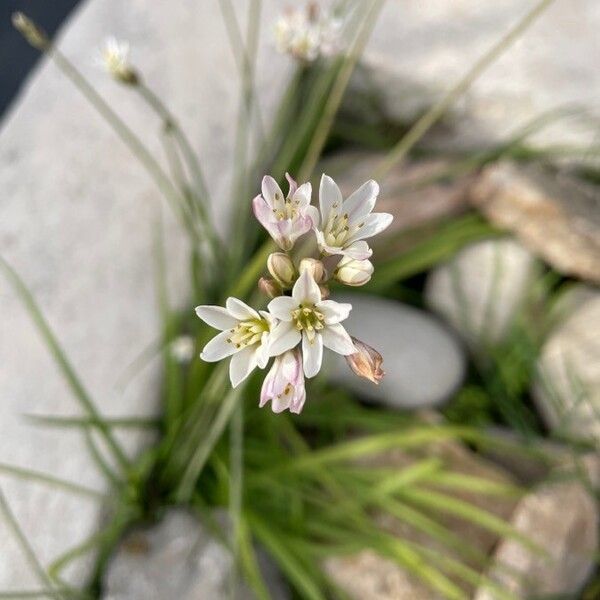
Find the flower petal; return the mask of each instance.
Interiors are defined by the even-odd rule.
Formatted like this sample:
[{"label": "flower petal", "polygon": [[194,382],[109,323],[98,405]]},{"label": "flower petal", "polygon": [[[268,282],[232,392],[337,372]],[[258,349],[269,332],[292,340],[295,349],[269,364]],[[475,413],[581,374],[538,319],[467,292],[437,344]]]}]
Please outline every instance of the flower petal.
[{"label": "flower petal", "polygon": [[348,214],[350,223],[362,219],[372,212],[379,192],[379,185],[373,180],[369,180],[352,193],[344,202],[344,212]]},{"label": "flower petal", "polygon": [[300,389],[296,389],[294,396],[290,404],[289,409],[291,413],[300,414],[304,405],[306,398],[306,391],[304,385]]},{"label": "flower petal", "polygon": [[269,357],[270,337],[270,333],[264,332],[261,337],[261,339],[257,349],[256,350],[256,361],[257,365],[260,369],[264,369],[268,363]]},{"label": "flower petal", "polygon": [[256,353],[257,349],[256,346],[248,346],[233,355],[230,362],[229,373],[232,387],[237,387],[252,371],[256,366]]},{"label": "flower petal", "polygon": [[234,297],[229,297],[226,301],[226,308],[231,315],[240,321],[260,318],[259,314],[254,309],[250,307],[242,301]]},{"label": "flower petal", "polygon": [[234,328],[237,324],[237,320],[229,314],[229,313],[224,307],[216,306],[203,305],[196,307],[195,311],[198,317],[214,328],[222,330]]},{"label": "flower petal", "polygon": [[324,316],[326,325],[335,324],[347,319],[352,308],[352,305],[348,303],[341,303],[331,300],[323,300],[316,305],[316,307]]},{"label": "flower petal", "polygon": [[294,326],[291,322],[280,322],[270,334],[270,341],[269,352],[270,356],[277,356],[291,349],[298,344],[301,338],[301,334]]},{"label": "flower petal", "polygon": [[231,334],[229,331],[223,331],[209,341],[200,354],[201,359],[207,362],[216,362],[236,352],[237,349],[233,343],[227,341],[227,340]]},{"label": "flower petal", "polygon": [[271,400],[271,408],[274,413],[280,413],[289,408],[292,397],[292,394],[283,394],[279,396],[274,396]]},{"label": "flower petal", "polygon": [[305,183],[300,186],[294,192],[291,196],[292,201],[297,208],[301,209],[305,208],[310,205],[312,192],[312,187],[310,183]]},{"label": "flower petal", "polygon": [[271,209],[276,208],[277,204],[282,204],[284,197],[280,187],[273,177],[269,176],[264,176],[262,182],[261,189],[263,197]]},{"label": "flower petal", "polygon": [[357,352],[357,350],[348,334],[342,325],[338,324],[334,324],[326,327],[321,331],[324,345],[335,352],[345,356],[353,354]]},{"label": "flower petal", "polygon": [[308,270],[304,270],[294,285],[292,292],[292,297],[296,304],[306,303],[315,304],[321,301],[321,293],[318,285]]},{"label": "flower petal", "polygon": [[252,205],[254,214],[257,219],[265,229],[270,232],[272,225],[272,215],[273,217],[272,209],[268,205],[264,198],[260,194],[252,200]]},{"label": "flower petal", "polygon": [[363,240],[353,242],[340,252],[341,254],[357,260],[366,260],[372,256],[372,251],[369,246],[367,242]]},{"label": "flower petal", "polygon": [[282,321],[291,321],[292,317],[291,313],[297,306],[297,302],[292,298],[288,296],[279,296],[270,301],[267,307],[270,314],[274,317]]},{"label": "flower petal", "polygon": [[289,186],[288,197],[291,198],[293,197],[298,187],[297,183],[290,175],[290,174],[286,172],[285,175],[286,178]]},{"label": "flower petal", "polygon": [[347,241],[351,243],[357,240],[362,240],[374,236],[387,228],[391,223],[393,219],[392,215],[388,213],[373,213],[368,215],[364,221],[364,225],[353,234]]},{"label": "flower petal", "polygon": [[318,374],[321,368],[323,352],[323,340],[321,334],[316,334],[311,342],[305,332],[302,336],[302,343],[303,363],[304,373],[307,378],[311,378]]},{"label": "flower petal", "polygon": [[[315,206],[310,205],[305,208],[305,214],[311,221],[311,226],[315,229],[319,228],[320,220],[320,214],[318,210]],[[321,236],[323,235],[321,232]]]},{"label": "flower petal", "polygon": [[340,209],[343,201],[343,197],[339,188],[332,178],[324,174],[323,173],[320,183],[319,196],[319,200],[322,222],[326,223],[329,217],[329,214],[334,204],[336,204],[338,209]]}]

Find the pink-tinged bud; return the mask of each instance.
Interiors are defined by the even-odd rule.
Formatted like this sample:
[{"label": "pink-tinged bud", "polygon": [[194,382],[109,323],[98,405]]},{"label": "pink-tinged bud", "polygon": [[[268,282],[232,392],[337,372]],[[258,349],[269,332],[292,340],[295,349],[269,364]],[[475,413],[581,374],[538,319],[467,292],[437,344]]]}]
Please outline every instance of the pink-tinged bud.
[{"label": "pink-tinged bud", "polygon": [[301,353],[297,348],[286,352],[276,358],[262,385],[259,407],[263,407],[270,400],[273,412],[278,413],[288,409],[293,413],[299,414],[303,407],[306,397],[302,359]]},{"label": "pink-tinged bud", "polygon": [[293,263],[289,256],[287,254],[279,252],[271,253],[267,260],[267,267],[269,272],[276,282],[284,289],[291,288],[297,278],[297,273]]},{"label": "pink-tinged bud", "polygon": [[318,286],[321,293],[321,298],[322,300],[326,300],[330,295],[330,291],[328,286],[322,284]]},{"label": "pink-tinged bud", "polygon": [[300,274],[306,270],[311,274],[316,283],[322,283],[327,280],[328,276],[326,269],[321,261],[313,258],[305,258],[300,261],[299,268]]},{"label": "pink-tinged bud", "polygon": [[280,285],[274,280],[263,277],[261,277],[258,282],[258,287],[260,292],[264,294],[270,298],[274,298],[282,295],[283,291]]},{"label": "pink-tinged bud", "polygon": [[358,260],[345,256],[338,264],[334,272],[334,278],[341,283],[350,286],[361,286],[367,283],[371,278],[374,268],[372,263],[368,260]]},{"label": "pink-tinged bud", "polygon": [[357,352],[346,357],[346,360],[351,369],[359,376],[367,379],[378,385],[383,378],[385,374],[381,367],[383,359],[380,353],[368,345],[354,337],[351,337],[353,343],[357,350]]}]

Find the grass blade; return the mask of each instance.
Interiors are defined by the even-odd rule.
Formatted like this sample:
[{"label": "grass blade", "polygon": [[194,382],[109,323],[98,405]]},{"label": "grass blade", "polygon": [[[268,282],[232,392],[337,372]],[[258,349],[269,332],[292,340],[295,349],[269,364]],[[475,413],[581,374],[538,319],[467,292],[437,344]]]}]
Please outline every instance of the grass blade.
[{"label": "grass blade", "polygon": [[87,414],[98,422],[98,428],[117,461],[124,470],[128,469],[128,461],[123,451],[102,419],[91,398],[73,368],[43,315],[30,291],[18,275],[4,259],[0,256],[0,266],[32,319],[67,383]]},{"label": "grass blade", "polygon": [[[42,585],[47,586],[50,590],[54,587],[52,582],[36,555],[28,540],[17,521],[11,509],[1,488],[0,489],[0,510],[8,526],[21,548],[24,555],[32,570]],[[57,590],[57,597],[61,596]]]},{"label": "grass blade", "polygon": [[6,464],[0,462],[0,474],[8,475],[22,479],[47,484],[57,488],[83,496],[89,497],[98,500],[106,500],[105,494],[78,484],[65,480],[56,477],[45,473]]}]

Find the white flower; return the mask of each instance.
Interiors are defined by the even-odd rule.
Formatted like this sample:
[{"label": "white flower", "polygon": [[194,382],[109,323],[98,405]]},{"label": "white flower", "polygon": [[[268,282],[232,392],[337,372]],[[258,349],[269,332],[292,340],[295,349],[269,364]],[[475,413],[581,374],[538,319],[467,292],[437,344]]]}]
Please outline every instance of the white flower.
[{"label": "white flower", "polygon": [[[344,201],[340,189],[331,177],[323,174],[321,179],[319,193],[320,215],[320,224],[315,226],[316,236],[320,251],[326,255],[345,255],[358,260],[364,260],[370,258],[372,251],[364,240],[379,233],[388,227],[393,219],[392,215],[385,213],[372,213],[379,191],[379,185],[373,180],[369,180],[354,192]],[[315,222],[318,218],[318,211],[313,207],[309,213]]]},{"label": "white flower", "polygon": [[349,286],[361,286],[365,284],[370,280],[374,270],[373,264],[368,260],[358,260],[345,255],[338,264],[334,272],[334,278],[338,281]]},{"label": "white flower", "polygon": [[302,359],[299,349],[289,350],[276,358],[262,385],[259,407],[263,407],[270,400],[273,412],[279,413],[287,409],[296,414],[301,413],[306,397],[304,378],[302,366]]},{"label": "white flower", "polygon": [[233,387],[239,385],[252,371],[257,366],[262,369],[266,366],[269,356],[269,340],[274,321],[270,315],[263,311],[259,313],[238,299],[231,297],[226,300],[226,308],[218,306],[197,306],[196,311],[197,315],[209,325],[221,331],[204,348],[199,357],[208,362],[215,362],[232,355],[230,366],[230,379]]},{"label": "white flower", "polygon": [[307,378],[313,377],[320,371],[324,346],[343,355],[354,354],[356,350],[349,336],[340,322],[347,318],[352,307],[348,304],[322,299],[321,292],[309,270],[304,270],[294,285],[291,297],[283,296],[273,299],[268,306],[270,314],[281,321],[272,331],[270,342],[270,355],[276,356],[293,348],[302,340],[303,369]]},{"label": "white flower", "polygon": [[124,41],[119,41],[113,37],[108,37],[100,51],[100,56],[97,62],[113,77],[125,83],[135,83],[137,80],[137,75],[129,62],[130,48],[128,43]]},{"label": "white flower", "polygon": [[287,251],[291,249],[298,238],[309,231],[314,226],[308,210],[310,203],[312,188],[310,183],[305,183],[298,187],[295,181],[286,173],[289,184],[289,192],[286,199],[277,183],[271,176],[265,176],[262,181],[262,194],[255,197],[252,202],[254,213],[259,222],[264,226],[274,240],[283,250]]},{"label": "white flower", "polygon": [[173,340],[170,345],[170,351],[173,357],[177,362],[184,363],[188,362],[193,358],[195,347],[195,343],[194,338],[188,335],[182,335]]},{"label": "white flower", "polygon": [[334,18],[327,13],[320,13],[316,4],[312,3],[304,10],[298,8],[286,11],[278,20],[275,27],[275,37],[277,49],[282,53],[288,54],[299,60],[306,62],[312,62],[320,56],[331,56],[340,50],[340,37],[342,26],[341,20]]}]

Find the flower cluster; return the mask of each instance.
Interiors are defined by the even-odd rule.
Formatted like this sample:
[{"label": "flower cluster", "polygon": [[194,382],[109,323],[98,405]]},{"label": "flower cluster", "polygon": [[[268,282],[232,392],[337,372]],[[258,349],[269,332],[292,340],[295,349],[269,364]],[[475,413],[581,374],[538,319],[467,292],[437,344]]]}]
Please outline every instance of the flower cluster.
[{"label": "flower cluster", "polygon": [[[333,280],[349,286],[359,286],[369,282],[374,268],[369,259],[373,253],[366,240],[387,228],[393,219],[388,213],[372,213],[379,191],[379,185],[371,179],[344,200],[336,183],[327,175],[322,175],[319,191],[319,209],[311,204],[312,189],[310,182],[299,185],[286,173],[289,189],[286,197],[273,177],[263,177],[261,193],[252,200],[254,214],[282,251],[270,254],[266,266],[270,277],[262,277],[258,284],[260,290],[271,298],[266,311],[257,311],[238,299],[229,297],[225,306],[198,306],[196,314],[209,325],[221,331],[204,348],[200,356],[204,361],[215,362],[230,356],[230,380],[235,388],[257,367],[264,369],[272,356],[274,362],[262,385],[260,407],[270,401],[272,410],[277,413],[287,409],[298,414],[306,401],[305,378],[315,377],[321,369],[324,347],[345,356],[350,367],[358,375],[378,383],[383,376],[381,356],[371,347],[349,335],[342,323],[348,316],[353,306],[329,299],[329,282]],[[313,232],[319,257],[290,255],[300,237]],[[308,244],[297,244],[301,254]]]},{"label": "flower cluster", "polygon": [[296,59],[306,63],[314,61],[321,56],[330,56],[339,51],[342,21],[325,12],[321,12],[316,2],[310,2],[304,10],[297,8],[288,9],[278,20],[275,27],[275,36],[277,48],[281,53],[288,54]]}]

